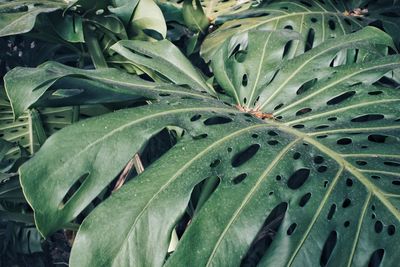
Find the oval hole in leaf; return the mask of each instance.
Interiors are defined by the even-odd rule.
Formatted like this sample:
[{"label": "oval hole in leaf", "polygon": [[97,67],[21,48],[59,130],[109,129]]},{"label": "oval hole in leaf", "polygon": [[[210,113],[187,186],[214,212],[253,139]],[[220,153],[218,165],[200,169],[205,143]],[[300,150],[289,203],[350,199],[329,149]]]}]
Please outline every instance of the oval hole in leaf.
[{"label": "oval hole in leaf", "polygon": [[329,28],[333,31],[336,29],[336,24],[333,20],[329,20],[328,23]]},{"label": "oval hole in leaf", "polygon": [[302,207],[304,207],[307,203],[311,197],[311,193],[305,193],[307,194],[303,195],[299,202],[299,206]]},{"label": "oval hole in leaf", "polygon": [[374,251],[371,256],[369,262],[368,267],[379,267],[383,258],[384,254],[384,249],[377,249],[379,250]]},{"label": "oval hole in leaf", "polygon": [[357,117],[352,119],[351,122],[366,122],[371,121],[380,120],[384,118],[384,115],[380,114],[368,114],[366,115],[359,116]]},{"label": "oval hole in leaf", "polygon": [[295,230],[297,226],[297,225],[298,224],[295,223],[291,224],[287,231],[287,235],[290,235],[288,236],[292,235],[292,234]]},{"label": "oval hole in leaf", "polygon": [[349,91],[347,92],[346,92],[327,101],[327,105],[333,105],[338,104],[355,95],[356,92],[354,91]]},{"label": "oval hole in leaf", "polygon": [[323,247],[320,260],[320,264],[321,266],[325,266],[327,265],[329,260],[336,245],[337,241],[337,233],[336,231],[332,231],[329,235]]},{"label": "oval hole in leaf", "polygon": [[265,254],[267,250],[270,246],[275,236],[281,225],[286,213],[288,205],[286,202],[282,202],[275,207],[270,213],[264,222],[262,226],[257,234],[254,239],[249,249],[243,259],[240,266],[256,266]]},{"label": "oval hole in leaf", "polygon": [[297,170],[289,177],[287,184],[289,188],[294,190],[299,188],[305,183],[308,178],[310,174],[310,169],[306,168],[302,168]]},{"label": "oval hole in leaf", "polygon": [[199,114],[195,114],[197,115],[192,116],[190,120],[193,122],[194,121],[196,121],[200,119],[201,117],[201,115]]},{"label": "oval hole in leaf", "polygon": [[334,214],[335,214],[336,210],[336,204],[332,204],[328,213],[327,218],[329,220],[331,220],[332,219]]},{"label": "oval hole in leaf", "polygon": [[307,36],[305,48],[305,52],[309,50],[313,47],[314,42],[315,32],[313,28],[310,28],[307,34]]},{"label": "oval hole in leaf", "polygon": [[162,35],[162,34],[157,31],[153,29],[143,29],[143,32],[150,37],[155,39],[159,41],[164,39]]},{"label": "oval hole in leaf", "polygon": [[204,124],[208,126],[211,125],[224,124],[229,123],[233,121],[231,118],[223,116],[214,116],[209,118],[204,121]]},{"label": "oval hole in leaf", "polygon": [[258,151],[260,147],[260,145],[258,144],[253,144],[244,150],[236,154],[233,158],[231,163],[233,167],[238,167],[240,166],[252,158]]},{"label": "oval hole in leaf", "polygon": [[79,189],[81,186],[85,181],[90,174],[89,172],[87,172],[80,176],[75,182],[69,189],[63,198],[60,204],[59,203],[59,208],[62,209],[68,202],[68,201],[72,199],[75,194]]},{"label": "oval hole in leaf", "polygon": [[377,134],[372,134],[368,136],[368,140],[372,142],[379,143],[384,143],[386,139],[389,136]]},{"label": "oval hole in leaf", "polygon": [[247,173],[244,173],[240,174],[234,178],[233,177],[232,181],[234,184],[238,184],[242,182],[247,176]]}]

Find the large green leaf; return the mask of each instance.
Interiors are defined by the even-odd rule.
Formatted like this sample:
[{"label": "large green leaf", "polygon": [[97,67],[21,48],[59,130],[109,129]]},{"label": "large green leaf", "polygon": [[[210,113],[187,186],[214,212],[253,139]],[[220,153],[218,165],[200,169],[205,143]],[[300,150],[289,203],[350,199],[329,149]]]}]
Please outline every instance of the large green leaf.
[{"label": "large green leaf", "polygon": [[[21,182],[26,196],[34,210],[37,225],[42,234],[47,235],[76,218],[114,179],[136,153],[140,153],[150,138],[166,127],[176,126],[185,130],[185,136],[173,147],[135,179],[130,181],[101,204],[85,219],[80,228],[71,255],[71,266],[162,266],[237,266],[245,263],[269,228],[270,220],[279,213],[275,236],[271,244],[260,253],[257,260],[260,266],[326,266],[365,266],[377,260],[386,266],[395,266],[400,259],[395,246],[399,241],[400,213],[399,199],[400,137],[399,133],[400,95],[395,83],[383,83],[379,80],[388,72],[400,68],[400,55],[380,56],[381,46],[391,45],[386,35],[368,27],[363,31],[326,43],[292,60],[294,70],[286,71],[282,66],[282,81],[257,92],[263,104],[263,111],[273,113],[276,119],[262,120],[211,98],[179,97],[173,93],[150,105],[120,111],[89,119],[65,128],[50,137],[37,154],[20,168]],[[190,221],[175,250],[165,263],[171,232],[184,214],[193,190],[197,185],[209,177],[218,177],[219,185]],[[330,62],[337,52],[348,47],[362,49],[369,56],[360,62],[354,59],[341,66],[330,66]],[[275,36],[277,46],[293,37],[290,32],[279,39],[271,32],[265,31],[257,33]],[[317,79],[296,95],[299,85],[316,76],[310,74],[318,71]],[[300,68],[296,60],[306,64],[314,60],[315,68]],[[263,77],[271,70],[262,67],[259,76]],[[337,46],[346,40],[353,45]],[[115,81],[108,81],[117,88],[121,85]],[[256,37],[250,36],[249,47]],[[135,88],[139,95],[145,91]],[[234,75],[228,75],[226,79],[234,79]],[[8,92],[15,89],[8,84]],[[318,64],[327,65],[319,70]],[[274,108],[281,102],[281,108]],[[13,100],[20,101],[20,96]]]},{"label": "large green leaf", "polygon": [[54,1],[28,0],[29,1],[21,0],[17,0],[15,1],[9,1],[0,3],[0,36],[12,35],[29,32],[33,27],[35,23],[37,16],[42,13],[49,13],[66,7],[67,6],[66,2],[60,0]]},{"label": "large green leaf", "polygon": [[221,21],[229,20],[206,38],[201,49],[202,56],[209,61],[220,45],[227,39],[234,35],[243,34],[253,29],[265,30],[290,29],[300,33],[302,38],[298,41],[294,41],[290,52],[297,55],[302,54],[307,47],[316,47],[324,41],[330,38],[334,38],[355,31],[362,27],[367,23],[363,17],[347,16],[343,14],[345,10],[338,5],[333,4],[331,0],[323,1],[315,1],[306,0],[302,1],[273,1],[273,3],[267,3],[235,15],[230,15]]},{"label": "large green leaf", "polygon": [[[333,64],[338,65],[359,61],[365,61],[374,57],[379,57],[382,50],[387,46],[394,46],[391,37],[378,29],[372,27],[368,27],[351,35],[338,37],[334,40],[329,40],[317,47],[293,59],[288,58],[288,50],[284,48],[294,40],[298,39],[298,35],[291,31],[268,31],[254,30],[239,38],[235,36],[225,41],[212,59],[211,64],[216,79],[223,89],[234,98],[236,103],[244,107],[261,110],[270,113],[282,107],[299,95],[309,87],[318,79],[325,78],[335,71],[337,76],[342,76],[347,79],[363,79],[367,74],[370,79],[374,79],[375,75],[382,75],[374,69],[371,75],[371,70],[355,71],[360,65],[349,71],[347,67],[340,71],[328,67]],[[344,58],[342,51],[350,51]],[[353,76],[345,77],[349,72]],[[336,80],[331,80],[330,83],[336,83]],[[357,52],[354,47],[358,48]]]},{"label": "large green leaf", "polygon": [[136,76],[129,75],[116,69],[88,70],[84,70],[70,67],[54,62],[48,62],[36,68],[22,68],[18,67],[7,73],[4,79],[6,91],[11,102],[15,118],[20,117],[26,109],[37,103],[36,107],[41,105],[38,99],[45,98],[46,106],[59,106],[118,102],[138,99],[139,97],[144,96],[150,99],[155,99],[164,97],[172,93],[188,97],[193,96],[201,96],[202,94],[182,88],[148,82]]}]

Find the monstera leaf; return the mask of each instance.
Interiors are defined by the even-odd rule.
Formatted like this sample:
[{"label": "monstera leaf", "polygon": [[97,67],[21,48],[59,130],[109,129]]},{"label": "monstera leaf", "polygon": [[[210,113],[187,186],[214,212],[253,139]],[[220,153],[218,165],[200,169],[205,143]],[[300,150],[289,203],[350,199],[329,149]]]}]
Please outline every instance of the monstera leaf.
[{"label": "monstera leaf", "polygon": [[[277,114],[279,109],[286,109],[285,105],[303,93],[318,80],[321,82],[331,75],[347,75],[348,67],[343,67],[342,72],[337,69],[326,68],[335,63],[339,65],[365,61],[385,54],[386,49],[381,49],[390,46],[394,46],[391,37],[372,27],[368,27],[351,35],[338,39],[343,41],[330,40],[304,54],[293,59],[288,58],[287,44],[299,38],[297,33],[290,31],[266,31],[256,30],[250,31],[241,38],[233,37],[225,41],[212,59],[211,64],[216,79],[226,92],[234,98],[237,104],[250,109],[254,109]],[[353,67],[352,74],[346,79],[375,79],[375,75],[381,75],[381,72],[377,73],[375,68],[371,71],[367,70],[359,71]],[[346,57],[342,57],[343,51],[347,52]],[[280,90],[285,90],[285,94],[280,94]],[[383,70],[384,74],[389,71],[390,66],[388,70]],[[357,50],[353,49],[357,45]]]},{"label": "monstera leaf", "polygon": [[207,37],[202,46],[201,53],[206,60],[209,61],[217,49],[226,39],[234,35],[245,34],[250,30],[255,29],[269,30],[284,29],[292,29],[300,33],[302,38],[293,42],[288,53],[294,55],[298,55],[330,38],[334,38],[352,32],[361,28],[368,23],[367,19],[362,16],[355,16],[345,13],[346,9],[345,1],[339,1],[335,4],[331,1],[317,1],[304,0],[300,1],[273,1],[234,15],[230,15],[220,19],[220,21],[228,21]]},{"label": "monstera leaf", "polygon": [[[162,85],[146,88],[130,86],[115,73],[101,80],[100,71],[89,71],[53,66],[58,82],[54,82],[54,76],[38,75],[32,87],[32,74],[47,68],[29,69],[18,68],[14,73],[28,73],[18,76],[28,93],[39,87],[46,92],[76,90],[75,86],[65,87],[62,81],[87,80],[84,89],[101,94],[112,89],[125,91],[154,100],[151,104],[118,111],[76,123],[53,134],[34,157],[20,168],[21,182],[27,199],[34,210],[37,227],[43,235],[48,235],[78,217],[95,198],[109,186],[136,153],[141,153],[150,139],[166,127],[174,126],[184,130],[185,134],[175,145],[134,179],[129,181],[97,207],[81,224],[73,247],[70,266],[237,266],[252,258],[261,266],[340,266],[378,264],[394,267],[400,259],[395,246],[400,240],[398,229],[400,225],[399,199],[400,143],[399,139],[400,94],[394,81],[387,82],[384,74],[400,68],[400,55],[382,55],[382,47],[392,45],[387,35],[377,29],[367,28],[362,31],[324,43],[299,56],[277,63],[285,52],[281,44],[299,38],[291,32],[256,31],[248,34],[248,52],[237,56],[241,62],[231,62],[231,38],[225,41],[212,63],[220,86],[237,101],[238,108],[194,90],[188,95],[189,90],[178,86]],[[216,179],[218,185],[207,193],[208,197],[189,220],[182,219],[195,188],[211,179]],[[355,55],[340,66],[330,64],[342,49],[359,49],[365,57],[359,61]],[[13,107],[21,101],[34,106],[46,106],[43,90],[39,98],[22,93],[13,95]],[[172,231],[183,222],[185,230],[174,252],[166,258]],[[258,40],[258,36],[270,38],[269,54],[261,54],[265,42]],[[7,80],[14,75],[12,70],[6,78],[8,94],[19,89]],[[245,71],[251,89],[247,89],[243,77]],[[167,92],[150,93],[164,88],[176,88]],[[270,231],[274,232],[273,242],[267,241]],[[250,49],[255,49],[261,57],[255,58]]]},{"label": "monstera leaf", "polygon": [[48,13],[67,7],[67,2],[59,0],[53,1],[48,1],[30,0],[26,1],[22,0],[17,0],[15,1],[2,1],[0,4],[0,36],[5,36],[12,35],[29,32],[33,27],[35,23],[37,16],[42,13]]}]

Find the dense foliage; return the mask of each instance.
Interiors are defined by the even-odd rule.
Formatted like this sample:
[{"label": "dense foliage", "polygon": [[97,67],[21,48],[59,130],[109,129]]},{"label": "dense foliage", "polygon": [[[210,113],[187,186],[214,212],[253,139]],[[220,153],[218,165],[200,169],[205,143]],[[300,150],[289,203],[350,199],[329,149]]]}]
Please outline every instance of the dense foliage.
[{"label": "dense foliage", "polygon": [[[0,237],[1,265],[39,266],[65,264],[56,260],[67,258],[72,266],[395,266],[400,258],[396,250],[399,243],[400,209],[398,200],[400,196],[400,54],[400,5],[395,1],[354,0],[250,1],[81,0],[73,1],[0,1],[0,64],[4,82],[0,102]],[[72,246],[71,255],[56,256],[54,246]]]}]

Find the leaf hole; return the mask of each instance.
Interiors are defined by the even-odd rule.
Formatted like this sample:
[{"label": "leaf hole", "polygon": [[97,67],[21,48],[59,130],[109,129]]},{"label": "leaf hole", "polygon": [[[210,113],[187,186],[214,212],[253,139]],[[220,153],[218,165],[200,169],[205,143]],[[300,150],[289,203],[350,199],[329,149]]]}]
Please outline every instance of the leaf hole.
[{"label": "leaf hole", "polygon": [[289,177],[289,178],[287,182],[288,187],[291,189],[295,190],[299,188],[306,182],[309,177],[310,173],[310,169],[306,168],[302,168],[297,170]]},{"label": "leaf hole", "polygon": [[327,166],[324,165],[319,167],[318,166],[317,170],[319,173],[323,173],[327,171],[328,167],[327,169]]},{"label": "leaf hole", "polygon": [[231,163],[233,167],[238,167],[242,165],[255,156],[255,155],[258,151],[260,147],[260,145],[258,144],[253,144],[244,150],[236,154],[233,158]]},{"label": "leaf hole", "polygon": [[375,250],[372,254],[369,261],[368,267],[379,267],[383,258],[384,254],[384,249],[377,249],[379,250]]},{"label": "leaf hole", "polygon": [[302,207],[303,207],[307,204],[311,197],[311,193],[306,193],[306,194],[302,196],[299,202],[299,206]]},{"label": "leaf hole", "polygon": [[384,115],[380,114],[368,114],[366,115],[359,116],[357,117],[352,119],[351,122],[367,122],[371,121],[382,120],[384,117]]},{"label": "leaf hole", "polygon": [[218,166],[221,162],[221,160],[219,159],[217,159],[213,161],[210,165],[211,168],[214,168]]},{"label": "leaf hole", "polygon": [[315,32],[313,28],[310,28],[307,34],[306,42],[305,47],[305,52],[311,49],[313,46],[315,34]]},{"label": "leaf hole", "polygon": [[297,160],[301,157],[301,153],[297,152],[295,152],[293,156],[293,159]]},{"label": "leaf hole", "polygon": [[269,130],[267,134],[271,136],[277,136],[278,134],[274,131],[270,130],[270,132]]},{"label": "leaf hole", "polygon": [[351,200],[349,198],[345,198],[345,199],[342,204],[342,207],[345,208],[349,207],[351,204]]},{"label": "leaf hole", "polygon": [[324,162],[324,158],[321,156],[315,156],[313,160],[315,164],[320,164]]},{"label": "leaf hole", "polygon": [[346,179],[346,184],[348,187],[352,187],[353,183],[353,180],[349,178]]},{"label": "leaf hole", "polygon": [[199,114],[195,114],[197,115],[192,116],[190,120],[191,121],[193,122],[199,120],[202,116]]},{"label": "leaf hole", "polygon": [[86,172],[77,179],[64,196],[60,204],[59,205],[59,209],[63,209],[73,197],[82,185],[86,180],[90,174],[89,172]]},{"label": "leaf hole", "polygon": [[231,118],[223,116],[214,116],[209,118],[204,121],[204,124],[208,126],[212,125],[216,125],[229,123],[233,121]]},{"label": "leaf hole", "polygon": [[255,267],[260,261],[273,241],[273,240],[281,225],[288,207],[288,205],[286,202],[282,202],[273,209],[265,220],[262,226],[256,235],[251,244],[249,249],[245,255],[241,263],[241,266],[246,266],[250,263]]},{"label": "leaf hole", "polygon": [[304,109],[299,109],[301,110],[297,111],[295,115],[298,116],[299,116],[303,115],[312,111],[312,109],[310,108],[302,108]]},{"label": "leaf hole", "polygon": [[278,104],[276,107],[275,105],[274,111],[275,111],[283,107],[283,105],[285,104],[282,103]]},{"label": "leaf hole", "polygon": [[337,208],[336,204],[332,204],[328,213],[327,218],[329,220],[331,220],[333,217],[336,211],[336,206]]},{"label": "leaf hole", "polygon": [[273,146],[277,145],[278,144],[280,143],[276,140],[270,140],[266,142],[268,143],[266,144]]},{"label": "leaf hole", "polygon": [[379,95],[383,93],[383,91],[372,91],[367,93],[370,95]]},{"label": "leaf hole", "polygon": [[400,186],[400,180],[396,180],[392,181],[392,184],[398,186]]},{"label": "leaf hole", "polygon": [[234,178],[233,177],[232,181],[234,184],[238,184],[240,183],[248,176],[247,173],[242,173],[240,174]]},{"label": "leaf hole", "polygon": [[336,23],[332,20],[328,20],[328,25],[329,27],[333,32],[336,28]]},{"label": "leaf hole", "polygon": [[301,129],[305,127],[305,125],[303,124],[298,124],[291,126],[296,129]]},{"label": "leaf hole", "polygon": [[368,140],[372,142],[379,143],[385,143],[385,141],[388,136],[384,135],[376,134],[372,134],[368,136]]},{"label": "leaf hole", "polygon": [[354,91],[349,91],[333,98],[328,101],[327,100],[327,105],[335,105],[340,103],[346,100],[355,95],[356,92]]},{"label": "leaf hole", "polygon": [[331,127],[329,125],[323,124],[325,125],[320,125],[316,127],[314,128],[318,130],[321,129],[325,129]]},{"label": "leaf hole", "polygon": [[209,136],[207,135],[209,134],[203,133],[205,134],[201,134],[196,136],[191,137],[195,140],[198,140],[203,139]]},{"label": "leaf hole", "polygon": [[288,236],[292,235],[292,234],[295,230],[297,226],[297,223],[294,223],[290,225],[287,231],[287,235],[290,235]]},{"label": "leaf hole", "polygon": [[390,161],[386,161],[385,160],[384,165],[392,167],[400,167],[400,162]]},{"label": "leaf hole", "polygon": [[396,230],[395,226],[393,225],[389,225],[387,231],[388,235],[391,236],[395,234]]},{"label": "leaf hole", "polygon": [[301,95],[302,94],[308,90],[316,83],[318,79],[316,78],[313,79],[308,81],[301,85],[299,89],[296,92],[297,95]]},{"label": "leaf hole", "polygon": [[247,74],[244,74],[242,78],[242,86],[246,87],[248,84],[248,78]]},{"label": "leaf hole", "polygon": [[334,249],[335,249],[337,241],[337,232],[332,230],[324,244],[321,255],[320,260],[320,265],[324,267],[325,266],[327,265]]},{"label": "leaf hole", "polygon": [[338,140],[337,139],[337,144],[340,145],[348,145],[352,143],[352,139],[348,138],[342,138]]}]

